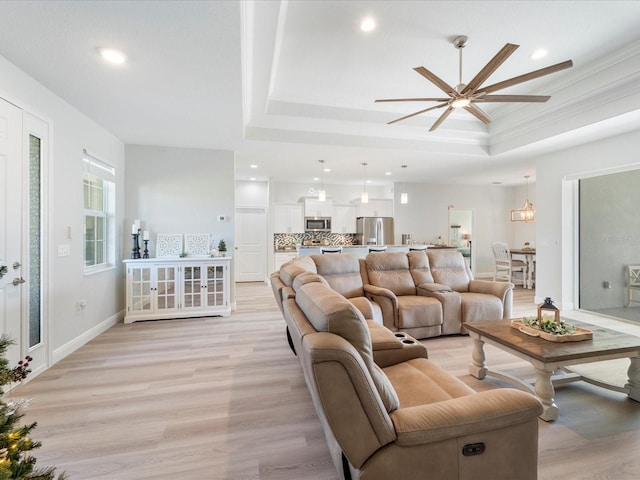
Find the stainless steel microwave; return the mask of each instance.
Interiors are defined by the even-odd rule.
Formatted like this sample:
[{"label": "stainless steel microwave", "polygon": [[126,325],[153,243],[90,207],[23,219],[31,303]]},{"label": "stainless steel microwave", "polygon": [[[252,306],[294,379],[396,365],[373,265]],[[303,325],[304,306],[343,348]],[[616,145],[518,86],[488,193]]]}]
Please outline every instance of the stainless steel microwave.
[{"label": "stainless steel microwave", "polygon": [[305,217],[304,222],[305,232],[309,233],[318,232],[324,232],[331,233],[331,217]]}]

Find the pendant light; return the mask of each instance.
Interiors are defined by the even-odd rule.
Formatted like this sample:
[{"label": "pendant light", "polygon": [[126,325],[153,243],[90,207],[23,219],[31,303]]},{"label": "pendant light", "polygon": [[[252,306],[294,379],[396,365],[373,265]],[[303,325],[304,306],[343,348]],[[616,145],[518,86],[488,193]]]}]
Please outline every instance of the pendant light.
[{"label": "pendant light", "polygon": [[[402,192],[400,196],[400,203],[403,204],[408,204],[408,193],[406,192]],[[402,170],[407,168],[407,165],[401,165]],[[402,176],[403,180],[405,177],[404,173]],[[403,186],[407,186],[405,185],[403,184]]]},{"label": "pendant light", "polygon": [[361,197],[361,203],[368,203],[368,194],[366,191],[366,169],[367,163],[365,162],[360,163],[363,167],[363,191]]},{"label": "pendant light", "polygon": [[525,178],[527,183],[526,184],[527,194],[523,208],[519,209],[511,210],[511,221],[535,222],[535,209],[533,205],[528,198],[528,182],[529,174]]},{"label": "pendant light", "polygon": [[321,183],[320,188],[318,192],[318,200],[321,201],[325,201],[326,199],[326,193],[323,187],[323,173],[324,169],[323,164],[324,164],[324,160],[320,159],[322,160],[318,160],[321,166],[321,174],[320,179]]}]

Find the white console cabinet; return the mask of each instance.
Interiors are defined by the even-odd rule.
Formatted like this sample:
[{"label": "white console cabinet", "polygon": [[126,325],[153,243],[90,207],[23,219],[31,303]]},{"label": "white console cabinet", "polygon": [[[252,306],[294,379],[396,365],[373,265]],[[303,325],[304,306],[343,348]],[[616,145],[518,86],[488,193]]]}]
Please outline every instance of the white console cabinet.
[{"label": "white console cabinet", "polygon": [[125,323],[131,323],[136,321],[207,316],[228,316],[231,312],[229,295],[230,283],[229,269],[231,257],[179,258],[131,259],[124,260],[126,267],[126,308]]}]

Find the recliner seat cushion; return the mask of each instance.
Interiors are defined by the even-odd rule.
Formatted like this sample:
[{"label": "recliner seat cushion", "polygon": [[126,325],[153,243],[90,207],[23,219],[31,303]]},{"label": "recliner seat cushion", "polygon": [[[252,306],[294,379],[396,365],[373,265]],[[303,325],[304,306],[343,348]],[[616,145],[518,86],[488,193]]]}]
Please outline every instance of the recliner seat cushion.
[{"label": "recliner seat cushion", "polygon": [[462,296],[462,323],[493,319],[498,320],[503,318],[503,305],[501,300],[497,297],[491,294],[466,292]]},{"label": "recliner seat cushion", "polygon": [[407,329],[421,327],[440,326],[443,322],[442,307],[440,301],[435,298],[422,296],[406,295],[408,296],[398,296],[398,307],[399,311],[398,326],[399,329]]},{"label": "recliner seat cushion", "polygon": [[383,370],[392,384],[398,396],[401,408],[405,408],[420,405],[440,402],[477,393],[460,380],[429,360],[422,358],[417,358],[384,368]]},{"label": "recliner seat cushion", "polygon": [[321,283],[313,282],[301,286],[296,293],[295,301],[317,332],[329,332],[341,336],[346,340],[358,351],[368,370],[387,412],[395,411],[398,407],[398,398],[393,387],[381,369],[374,363],[373,358],[371,340],[367,324],[359,311],[344,297]]}]

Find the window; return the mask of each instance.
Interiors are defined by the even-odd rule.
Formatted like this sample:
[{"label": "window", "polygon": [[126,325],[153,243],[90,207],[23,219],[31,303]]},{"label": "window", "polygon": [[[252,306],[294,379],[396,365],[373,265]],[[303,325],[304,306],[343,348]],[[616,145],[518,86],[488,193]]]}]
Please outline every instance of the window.
[{"label": "window", "polygon": [[115,261],[115,168],[89,155],[84,151],[83,193],[84,207],[84,268],[86,273],[112,267]]}]

